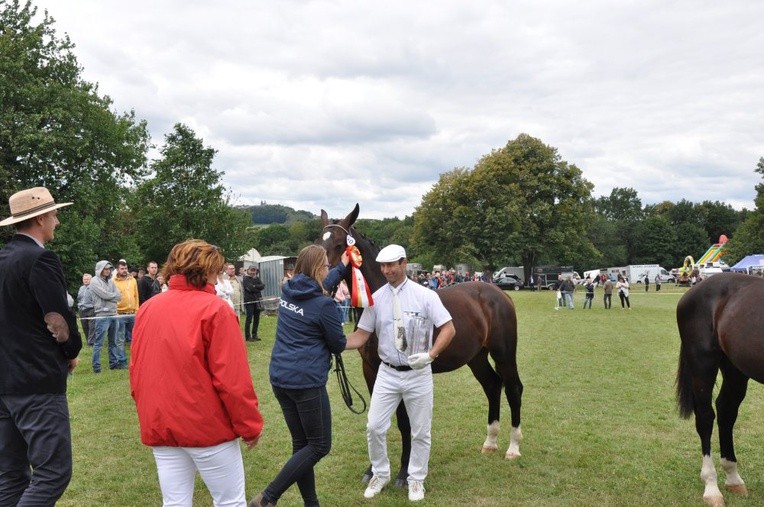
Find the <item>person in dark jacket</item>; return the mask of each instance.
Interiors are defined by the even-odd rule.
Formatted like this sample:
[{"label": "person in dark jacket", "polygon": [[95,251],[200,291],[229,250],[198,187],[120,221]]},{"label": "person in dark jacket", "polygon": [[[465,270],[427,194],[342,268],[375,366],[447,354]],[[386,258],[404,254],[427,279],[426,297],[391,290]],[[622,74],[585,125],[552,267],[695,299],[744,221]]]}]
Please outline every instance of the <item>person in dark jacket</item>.
[{"label": "person in dark jacket", "polygon": [[259,322],[262,309],[262,291],[265,287],[259,276],[259,271],[255,266],[251,266],[247,269],[247,273],[243,278],[242,284],[244,304],[246,313],[245,326],[245,339],[248,341],[258,341],[261,339],[258,335]]},{"label": "person in dark jacket", "polygon": [[[249,503],[256,507],[275,505],[286,490],[296,482],[306,506],[319,506],[315,484],[314,467],[331,449],[332,438],[330,405],[326,387],[331,363],[331,355],[340,353],[345,349],[346,340],[333,299],[324,291],[322,284],[330,270],[325,250],[317,245],[309,245],[298,254],[294,276],[284,284],[281,295],[279,315],[269,371],[273,392],[280,405],[293,441],[293,454],[272,482]],[[339,271],[340,263],[332,272]]]},{"label": "person in dark jacket", "polygon": [[54,239],[54,232],[59,223],[57,209],[72,203],[56,204],[47,188],[37,187],[14,193],[8,201],[12,216],[0,222],[0,227],[14,224],[17,232],[0,251],[0,380],[0,505],[54,505],[63,494],[72,477],[72,456],[70,422],[66,392],[68,374],[76,367],[82,344],[75,317],[68,306],[64,271],[59,257],[43,246]]}]

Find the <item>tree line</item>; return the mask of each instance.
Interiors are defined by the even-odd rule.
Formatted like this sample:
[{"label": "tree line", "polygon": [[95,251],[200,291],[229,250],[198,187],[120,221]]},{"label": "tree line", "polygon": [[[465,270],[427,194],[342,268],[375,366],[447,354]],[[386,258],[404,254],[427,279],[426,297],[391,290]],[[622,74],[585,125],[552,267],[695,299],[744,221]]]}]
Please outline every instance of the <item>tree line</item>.
[{"label": "tree line", "polygon": [[[220,246],[231,260],[255,247],[264,255],[293,255],[320,236],[321,226],[315,212],[276,206],[239,207],[222,181],[223,173],[212,168],[216,151],[181,122],[164,136],[158,159],[148,159],[153,146],[146,121],[137,118],[134,111],[116,113],[111,98],[82,77],[72,41],[55,33],[55,21],[45,12],[41,18],[30,1],[0,0],[0,161],[0,215],[8,216],[8,196],[30,186],[48,186],[58,202],[75,202],[64,214],[52,247],[62,258],[71,288],[76,289],[82,272],[93,272],[96,260],[125,258],[135,266],[153,260],[162,263],[173,244],[194,236]],[[730,237],[730,261],[764,250],[764,184],[757,184],[756,209],[738,211],[721,202],[667,202],[643,205],[635,189],[615,188],[609,196],[592,197],[593,186],[576,165],[562,160],[556,149],[529,135],[523,134],[483,157],[471,168],[458,167],[441,175],[410,216],[380,220],[359,219],[355,227],[381,246],[393,242],[406,245],[411,260],[425,265],[467,263],[477,270],[491,270],[504,265],[567,264],[582,270],[607,265],[659,263],[666,267],[678,266],[686,255],[699,255],[723,233]],[[8,239],[13,229],[0,228],[0,246]],[[764,177],[764,158],[754,170]]]}]

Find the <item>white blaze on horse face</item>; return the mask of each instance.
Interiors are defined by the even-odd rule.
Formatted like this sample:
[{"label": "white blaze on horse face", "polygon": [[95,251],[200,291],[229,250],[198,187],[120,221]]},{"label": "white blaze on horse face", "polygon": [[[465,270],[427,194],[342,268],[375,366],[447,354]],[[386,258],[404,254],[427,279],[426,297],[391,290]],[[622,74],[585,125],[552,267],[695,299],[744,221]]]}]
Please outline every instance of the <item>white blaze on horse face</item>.
[{"label": "white blaze on horse face", "polygon": [[705,485],[703,497],[705,503],[714,506],[723,506],[724,502],[722,494],[718,487],[717,480],[717,475],[711,455],[704,455],[703,458],[701,472],[700,476]]},{"label": "white blaze on horse face", "polygon": [[322,237],[324,241],[327,241],[331,236],[331,232],[327,231],[323,234],[323,236]]}]

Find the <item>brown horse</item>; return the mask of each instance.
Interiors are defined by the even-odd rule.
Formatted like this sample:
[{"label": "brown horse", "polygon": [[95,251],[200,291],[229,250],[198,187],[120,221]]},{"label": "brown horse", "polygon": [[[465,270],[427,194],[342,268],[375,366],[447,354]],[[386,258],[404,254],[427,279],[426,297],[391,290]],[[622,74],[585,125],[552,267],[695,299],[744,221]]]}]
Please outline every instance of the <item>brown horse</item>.
[{"label": "brown horse", "polygon": [[[517,320],[513,302],[505,293],[493,285],[481,282],[468,282],[441,289],[437,293],[452,317],[456,332],[451,344],[432,364],[433,373],[449,372],[467,364],[481,385],[488,400],[488,435],[482,447],[483,454],[497,451],[502,385],[511,411],[511,424],[510,443],[504,458],[514,459],[520,456],[519,446],[522,436],[520,425],[520,411],[523,386],[519,377],[516,361],[517,337]],[[352,227],[360,213],[357,203],[354,210],[340,221],[330,222],[325,211],[320,210],[324,229],[323,238],[318,241],[326,249],[330,265],[337,263],[346,247],[348,235],[352,236],[363,257],[361,270],[372,291],[376,291],[386,283],[376,259],[379,248]],[[402,402],[397,409],[397,420],[402,440],[401,468],[396,479],[396,485],[405,487],[411,446],[410,425],[405,407]],[[363,361],[363,372],[370,393],[373,387],[380,364],[377,337],[373,334],[359,351]],[[368,481],[371,476],[370,466],[364,475],[364,481]],[[489,354],[495,364],[495,369],[490,363]]]},{"label": "brown horse", "polygon": [[719,369],[723,379],[716,401],[718,420],[721,464],[725,472],[727,489],[734,493],[747,495],[745,484],[738,472],[733,440],[733,430],[741,403],[745,397],[749,378],[764,383],[764,317],[760,310],[764,299],[764,279],[743,274],[723,273],[709,278],[689,290],[680,300],[677,307],[677,319],[681,340],[679,363],[677,375],[677,401],[681,416],[688,419],[694,411],[696,428],[701,442],[702,458],[701,477],[705,484],[704,501],[710,505],[723,506],[724,500],[717,484],[717,475],[711,455],[711,438],[715,415],[712,406],[712,394]]}]

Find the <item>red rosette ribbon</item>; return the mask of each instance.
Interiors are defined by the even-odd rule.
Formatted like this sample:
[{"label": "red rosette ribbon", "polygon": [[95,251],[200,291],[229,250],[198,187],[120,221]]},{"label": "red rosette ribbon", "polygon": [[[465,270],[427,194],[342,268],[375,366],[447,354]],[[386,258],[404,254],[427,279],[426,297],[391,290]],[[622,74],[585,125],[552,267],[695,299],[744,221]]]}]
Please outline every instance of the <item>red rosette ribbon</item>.
[{"label": "red rosette ribbon", "polygon": [[346,252],[350,260],[352,285],[351,292],[351,306],[365,308],[373,305],[372,293],[360,269],[363,261],[362,255],[356,246],[352,245],[347,247]]}]

